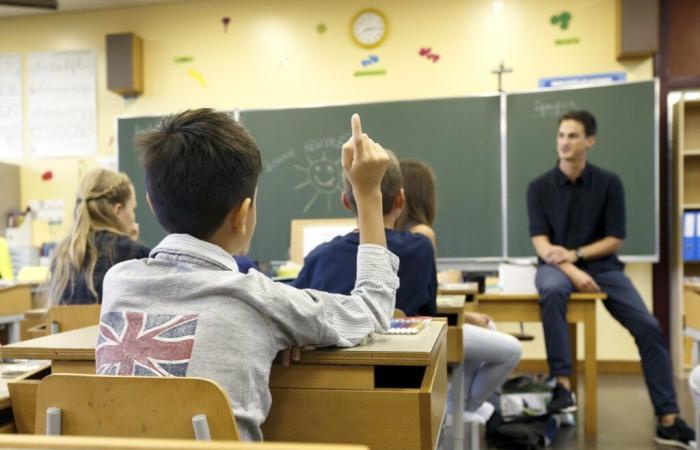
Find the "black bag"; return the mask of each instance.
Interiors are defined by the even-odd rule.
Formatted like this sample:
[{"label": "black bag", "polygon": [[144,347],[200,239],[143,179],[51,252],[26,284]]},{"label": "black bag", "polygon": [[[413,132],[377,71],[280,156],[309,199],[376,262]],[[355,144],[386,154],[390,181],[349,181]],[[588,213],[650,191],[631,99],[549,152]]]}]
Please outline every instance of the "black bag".
[{"label": "black bag", "polygon": [[508,422],[504,421],[499,411],[495,411],[489,420],[486,425],[486,440],[489,445],[500,449],[517,450],[535,450],[543,448],[550,443],[556,433],[557,427],[556,420],[550,415],[528,417],[524,416]]}]

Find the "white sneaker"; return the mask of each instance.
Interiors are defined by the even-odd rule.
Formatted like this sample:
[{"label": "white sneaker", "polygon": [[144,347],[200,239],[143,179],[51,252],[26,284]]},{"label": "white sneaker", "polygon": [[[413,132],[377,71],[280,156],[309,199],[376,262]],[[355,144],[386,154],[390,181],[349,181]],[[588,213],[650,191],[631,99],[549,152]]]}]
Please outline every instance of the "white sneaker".
[{"label": "white sneaker", "polygon": [[489,419],[492,415],[495,410],[495,406],[488,402],[484,402],[475,412],[467,411],[463,412],[463,422],[468,423],[475,422],[481,424],[485,424]]}]

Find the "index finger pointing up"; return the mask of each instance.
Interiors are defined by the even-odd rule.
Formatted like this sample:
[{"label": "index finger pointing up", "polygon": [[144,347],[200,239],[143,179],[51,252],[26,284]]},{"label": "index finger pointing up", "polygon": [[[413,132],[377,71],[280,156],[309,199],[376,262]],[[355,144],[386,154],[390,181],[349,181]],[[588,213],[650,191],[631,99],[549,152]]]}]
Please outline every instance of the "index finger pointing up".
[{"label": "index finger pointing up", "polygon": [[362,131],[361,122],[359,114],[354,113],[351,118],[352,135],[354,143],[359,143],[362,139]]}]

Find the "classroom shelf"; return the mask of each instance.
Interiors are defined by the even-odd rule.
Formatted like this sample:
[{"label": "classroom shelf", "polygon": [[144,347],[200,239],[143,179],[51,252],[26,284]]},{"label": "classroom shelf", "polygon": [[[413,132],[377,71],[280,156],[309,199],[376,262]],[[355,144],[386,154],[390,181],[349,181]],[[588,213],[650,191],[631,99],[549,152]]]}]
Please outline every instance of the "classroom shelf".
[{"label": "classroom shelf", "polygon": [[[673,107],[673,149],[677,161],[674,171],[674,186],[675,196],[674,207],[677,221],[674,228],[680,231],[683,226],[683,216],[685,211],[700,210],[700,100],[694,100],[690,101],[683,99]],[[687,311],[691,300],[688,290],[684,289],[683,280],[688,277],[700,277],[700,260],[683,261],[682,233],[678,233],[674,238],[674,253],[673,264],[675,274],[672,281],[672,292],[683,304],[681,311]],[[687,364],[690,356],[689,352],[685,351],[683,364]],[[687,342],[682,346],[687,349]]]}]

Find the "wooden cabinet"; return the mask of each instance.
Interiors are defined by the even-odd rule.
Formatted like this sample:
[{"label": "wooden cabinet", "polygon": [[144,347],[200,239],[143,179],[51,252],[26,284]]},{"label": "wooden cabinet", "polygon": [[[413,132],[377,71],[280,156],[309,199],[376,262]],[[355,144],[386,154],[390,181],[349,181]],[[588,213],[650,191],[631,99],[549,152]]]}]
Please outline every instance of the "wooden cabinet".
[{"label": "wooden cabinet", "polygon": [[700,285],[700,257],[690,260],[684,259],[684,215],[688,212],[700,211],[700,96],[695,93],[683,93],[673,109],[673,152],[675,173],[673,178],[674,192],[674,202],[672,282],[673,308],[672,320],[676,336],[673,341],[679,343],[683,341],[683,367],[688,368],[692,362],[691,357],[692,342],[686,337],[680,337],[685,327],[693,327],[700,331],[700,317],[694,317],[700,310],[700,296],[688,286]]}]

